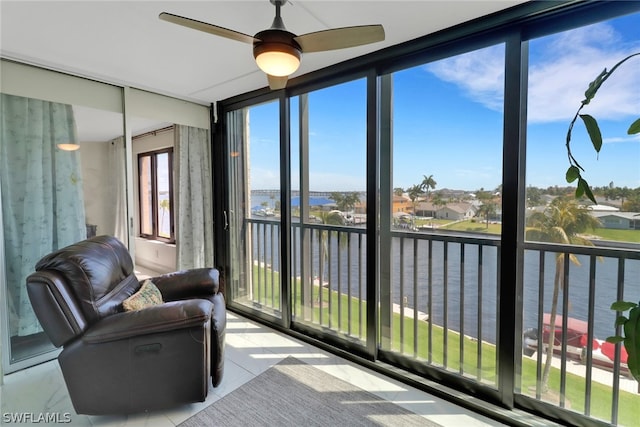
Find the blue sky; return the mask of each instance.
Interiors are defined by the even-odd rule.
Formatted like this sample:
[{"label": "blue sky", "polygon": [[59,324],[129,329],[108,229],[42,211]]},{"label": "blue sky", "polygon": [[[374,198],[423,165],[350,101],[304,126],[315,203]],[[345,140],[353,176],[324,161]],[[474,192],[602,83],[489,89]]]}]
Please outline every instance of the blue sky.
[{"label": "blue sky", "polygon": [[[394,73],[394,115],[393,186],[406,188],[422,181],[424,175],[433,175],[438,189],[445,188],[471,190],[496,188],[501,183],[503,74],[504,46],[498,45]],[[564,142],[567,129],[588,85],[605,67],[609,69],[622,58],[640,50],[640,13],[531,41],[528,110],[527,184],[542,187],[565,184],[564,174],[568,166]],[[365,190],[365,81],[360,80],[312,93],[309,98],[310,136],[310,189],[326,191]],[[640,186],[640,138],[625,135],[629,124],[640,115],[640,57],[636,57],[618,69],[604,85],[592,103],[582,111],[597,118],[605,140],[600,155],[596,155],[580,122],[576,124],[572,141],[574,154],[586,170],[585,177],[591,185]],[[277,105],[273,103],[251,108],[251,188],[278,188],[278,154]],[[297,129],[293,129],[292,178],[293,188],[297,190]],[[292,123],[297,122],[297,102],[292,102]]]}]

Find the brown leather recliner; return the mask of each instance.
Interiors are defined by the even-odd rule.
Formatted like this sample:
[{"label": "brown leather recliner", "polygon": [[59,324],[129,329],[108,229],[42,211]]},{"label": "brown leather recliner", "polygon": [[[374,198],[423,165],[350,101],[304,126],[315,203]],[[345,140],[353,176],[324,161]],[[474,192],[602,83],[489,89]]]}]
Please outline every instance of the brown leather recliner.
[{"label": "brown leather recliner", "polygon": [[126,247],[114,237],[98,236],[69,246],[47,255],[36,264],[36,272],[26,278],[29,298],[42,327],[55,346],[63,348],[58,359],[74,408],[78,414],[126,414],[159,409],[189,402],[204,401],[207,395],[209,376],[214,387],[220,383],[223,372],[226,311],[217,269],[207,268],[176,272],[151,279],[161,292],[164,303],[135,311],[124,311],[121,303],[140,288],[141,284],[134,274],[132,260]]}]

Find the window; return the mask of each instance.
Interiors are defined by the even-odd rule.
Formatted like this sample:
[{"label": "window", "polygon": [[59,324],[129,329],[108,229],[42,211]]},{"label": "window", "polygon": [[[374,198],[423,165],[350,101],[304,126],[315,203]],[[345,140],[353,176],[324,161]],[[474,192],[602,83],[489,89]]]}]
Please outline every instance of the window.
[{"label": "window", "polygon": [[174,228],[172,169],[173,148],[169,148],[161,150],[138,154],[140,220],[139,227],[141,237],[171,242],[175,242]]},{"label": "window", "polygon": [[[291,83],[279,94],[280,158],[265,162],[280,179],[283,213],[275,233],[265,226],[249,237],[247,230],[276,220],[239,214],[238,210],[263,206],[236,199],[258,179],[255,170],[262,159],[257,156],[243,162],[233,142],[252,137],[252,144],[276,137],[255,124],[264,123],[275,128],[276,119],[258,121],[253,109],[264,103],[267,96],[246,94],[222,103],[229,139],[228,167],[238,185],[217,191],[216,197],[228,197],[230,209],[240,220],[230,224],[226,245],[232,250],[241,244],[257,250],[258,258],[237,258],[228,273],[237,282],[227,303],[255,320],[267,321],[265,307],[276,307],[270,299],[282,296],[273,324],[346,352],[399,378],[405,368],[412,383],[421,377],[503,405],[555,418],[563,424],[637,425],[638,384],[628,377],[619,346],[613,361],[602,352],[605,337],[613,333],[616,314],[608,307],[619,296],[637,302],[640,253],[629,230],[623,229],[626,214],[607,215],[608,226],[573,234],[555,232],[574,216],[560,196],[565,195],[582,211],[587,201],[574,202],[573,188],[563,186],[566,171],[565,132],[586,87],[600,70],[637,51],[638,6],[632,10],[623,2],[591,2],[539,18],[531,17],[488,31],[484,25],[461,32],[460,28],[382,52],[338,66]],[[638,141],[624,132],[637,114],[638,103],[630,102],[639,75],[630,63],[605,84],[605,95],[584,111],[606,103],[607,110],[595,110],[607,145],[599,161],[581,125],[574,129],[575,154],[582,157],[602,202],[611,202],[608,189],[638,187]],[[340,209],[337,202],[353,192],[370,195],[351,209]],[[338,211],[363,220],[366,225],[325,221]],[[271,263],[265,255],[277,251],[279,264]],[[342,83],[326,87],[334,72]],[[218,221],[226,225],[225,211],[216,213]],[[369,66],[365,81],[355,79]],[[244,112],[253,110],[251,123]],[[266,188],[264,178],[255,189]]]},{"label": "window", "polygon": [[298,95],[291,100],[291,193],[292,278],[293,320],[317,330],[329,331],[353,345],[365,346],[367,337],[366,310],[367,287],[366,250],[367,152],[367,79],[360,78]]},{"label": "window", "polygon": [[[388,262],[390,280],[385,291],[382,280],[380,293],[390,295],[393,312],[379,317],[390,324],[383,332],[382,349],[392,351],[406,360],[441,368],[473,378],[483,386],[495,387],[498,383],[498,372],[493,345],[497,344],[498,326],[499,255],[498,236],[503,231],[494,219],[501,206],[503,131],[505,44],[499,43],[391,73],[391,170],[389,188],[408,203],[410,216],[389,214],[388,233],[391,257]],[[466,212],[476,211],[474,218],[467,218]]]}]

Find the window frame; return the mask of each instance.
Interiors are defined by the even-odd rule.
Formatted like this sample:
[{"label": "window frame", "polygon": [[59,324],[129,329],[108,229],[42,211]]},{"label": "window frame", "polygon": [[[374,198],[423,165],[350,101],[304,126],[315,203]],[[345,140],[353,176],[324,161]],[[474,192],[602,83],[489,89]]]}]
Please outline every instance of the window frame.
[{"label": "window frame", "polygon": [[[138,213],[138,224],[139,228],[138,237],[149,240],[155,240],[167,243],[175,243],[175,213],[174,209],[175,203],[174,199],[173,178],[173,147],[166,148],[139,153],[137,154],[138,175],[138,202],[139,206]],[[158,219],[159,212],[158,196],[158,156],[163,154],[168,154],[168,166],[169,204],[169,219],[170,237],[166,237],[159,234]],[[143,181],[146,181],[142,175],[142,161],[146,158],[150,158],[151,180],[151,204],[150,208],[152,220],[151,228],[152,230],[151,234],[143,232],[143,211],[142,207],[145,202],[142,196],[143,192],[142,189]]]}]

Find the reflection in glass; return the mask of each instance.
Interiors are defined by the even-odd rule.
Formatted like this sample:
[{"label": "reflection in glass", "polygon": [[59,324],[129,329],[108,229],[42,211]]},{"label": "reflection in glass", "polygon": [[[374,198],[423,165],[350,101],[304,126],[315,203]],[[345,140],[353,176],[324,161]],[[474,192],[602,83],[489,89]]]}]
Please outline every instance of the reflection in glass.
[{"label": "reflection in glass", "polygon": [[33,271],[38,260],[49,252],[86,238],[86,229],[82,175],[79,152],[60,151],[56,146],[60,143],[77,143],[76,127],[72,106],[68,105],[2,94],[2,133],[0,139],[0,173],[5,262],[6,286],[11,363],[39,354],[52,348],[33,312],[24,284],[27,276]]},{"label": "reflection in glass", "polygon": [[156,218],[158,226],[158,236],[166,238],[171,238],[171,231],[170,227],[171,221],[170,179],[169,179],[171,172],[169,153],[161,153],[156,156],[157,189],[156,198],[158,204],[157,209],[158,218]]},{"label": "reflection in glass", "polygon": [[153,180],[152,177],[151,156],[140,156],[139,159],[140,187],[140,230],[141,234],[149,235],[153,235],[153,216],[152,207],[153,199],[152,184]]}]

